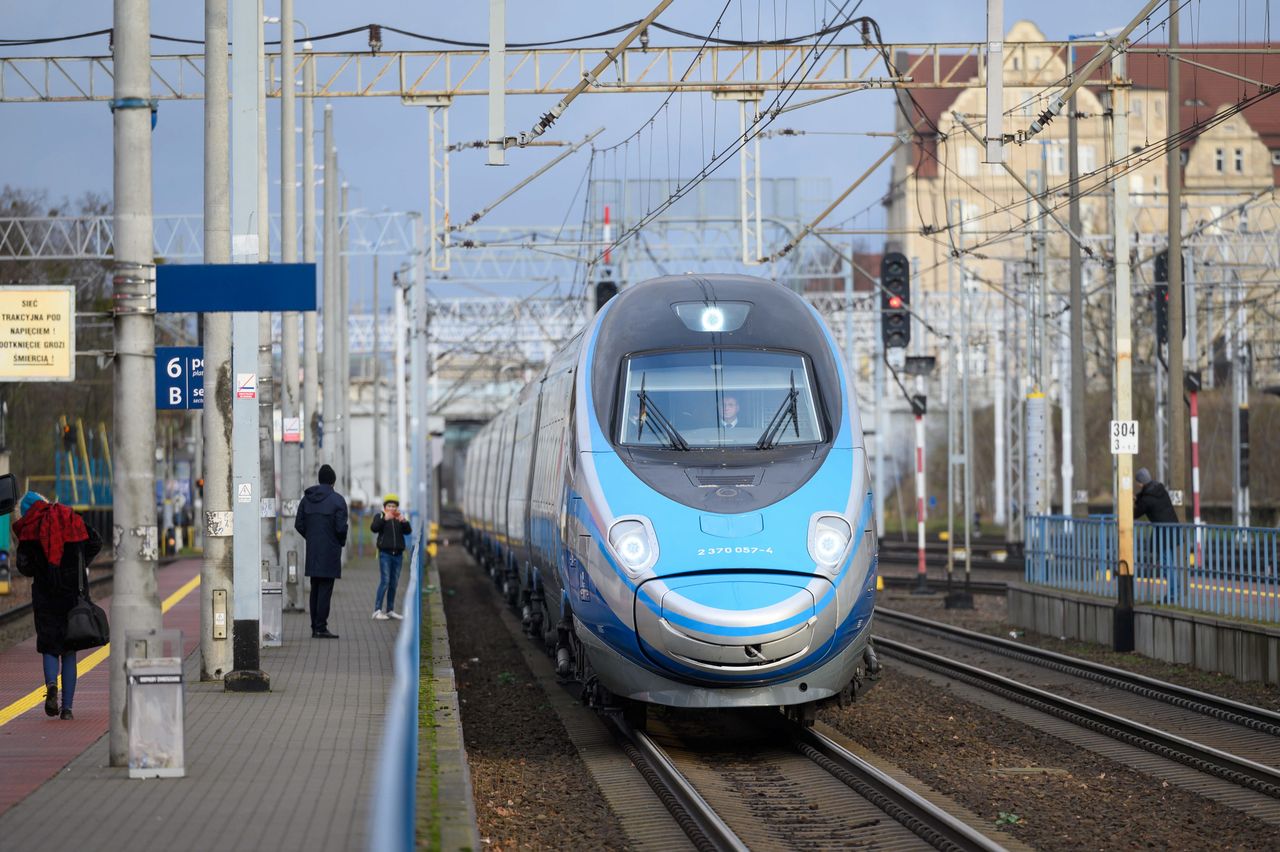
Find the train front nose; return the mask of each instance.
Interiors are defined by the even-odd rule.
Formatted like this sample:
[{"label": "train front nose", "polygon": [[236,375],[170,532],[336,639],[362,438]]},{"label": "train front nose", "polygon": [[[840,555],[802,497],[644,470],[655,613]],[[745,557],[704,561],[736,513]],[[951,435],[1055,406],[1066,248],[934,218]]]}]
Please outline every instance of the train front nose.
[{"label": "train front nose", "polygon": [[698,680],[758,682],[820,661],[829,648],[835,625],[834,587],[822,577],[763,572],[759,573],[711,573],[669,577],[649,581],[636,590],[636,628],[642,649],[652,662],[673,674]]}]

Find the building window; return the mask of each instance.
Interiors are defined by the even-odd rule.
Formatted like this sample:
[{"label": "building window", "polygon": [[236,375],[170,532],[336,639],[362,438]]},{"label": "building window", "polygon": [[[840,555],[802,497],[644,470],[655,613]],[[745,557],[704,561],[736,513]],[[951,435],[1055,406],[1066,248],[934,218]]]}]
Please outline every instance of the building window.
[{"label": "building window", "polygon": [[979,227],[979,223],[977,220],[980,215],[980,209],[977,204],[967,202],[962,205],[961,212],[961,230],[965,233],[974,233]]},{"label": "building window", "polygon": [[1142,174],[1135,173],[1130,176],[1130,194],[1135,196],[1142,195],[1144,188],[1144,178]]},{"label": "building window", "polygon": [[1181,150],[1179,154],[1180,163],[1182,167],[1186,167],[1189,161],[1189,152],[1186,150]]},{"label": "building window", "polygon": [[1275,149],[1271,151],[1271,161],[1273,166],[1280,166],[1280,149]]},{"label": "building window", "polygon": [[1215,171],[1222,174],[1225,170],[1225,152],[1223,148],[1216,148],[1214,161],[1215,167]]},{"label": "building window", "polygon": [[1131,114],[1140,118],[1143,114],[1143,101],[1136,97],[1131,100]]},{"label": "building window", "polygon": [[1243,148],[1234,148],[1234,171],[1238,174],[1242,174],[1244,171],[1244,164],[1245,154]]},{"label": "building window", "polygon": [[1096,168],[1096,159],[1094,146],[1089,145],[1080,145],[1078,151],[1078,160],[1079,170],[1081,174],[1087,174],[1093,172]]},{"label": "building window", "polygon": [[977,147],[972,145],[967,145],[960,147],[958,154],[958,173],[962,176],[973,176],[978,173],[979,151]]},{"label": "building window", "polygon": [[1066,148],[1063,142],[1053,142],[1048,144],[1046,155],[1049,174],[1059,176],[1066,174],[1067,170],[1066,155]]}]

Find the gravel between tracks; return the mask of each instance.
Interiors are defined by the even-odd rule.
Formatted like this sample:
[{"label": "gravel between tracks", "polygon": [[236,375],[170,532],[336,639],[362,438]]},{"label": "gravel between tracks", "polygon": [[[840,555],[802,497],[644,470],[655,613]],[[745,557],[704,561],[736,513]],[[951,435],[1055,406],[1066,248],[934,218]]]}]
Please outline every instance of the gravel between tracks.
[{"label": "gravel between tracks", "polygon": [[1026,843],[1040,849],[1091,849],[1270,850],[1280,848],[1280,829],[1093,754],[956,697],[925,680],[896,671],[896,661],[889,660],[881,683],[853,708],[821,711],[819,718],[931,786],[948,795]]},{"label": "gravel between tracks", "polygon": [[942,595],[923,596],[895,593],[880,596],[880,604],[885,607],[933,619],[987,634],[1007,638],[1016,632],[1018,641],[1037,647],[1082,658],[1268,709],[1280,711],[1280,687],[1260,682],[1241,682],[1229,676],[1156,660],[1136,654],[1122,654],[1114,652],[1103,646],[1028,632],[1010,625],[1007,620],[1007,606],[1004,598],[990,595],[974,595],[974,610],[946,610],[943,605]]},{"label": "gravel between tracks", "polygon": [[563,727],[538,686],[509,634],[497,620],[499,601],[490,581],[459,548],[445,549],[439,568],[452,654],[461,702],[463,733],[469,760],[480,835],[492,849],[625,849],[628,843],[620,824],[596,788]]}]

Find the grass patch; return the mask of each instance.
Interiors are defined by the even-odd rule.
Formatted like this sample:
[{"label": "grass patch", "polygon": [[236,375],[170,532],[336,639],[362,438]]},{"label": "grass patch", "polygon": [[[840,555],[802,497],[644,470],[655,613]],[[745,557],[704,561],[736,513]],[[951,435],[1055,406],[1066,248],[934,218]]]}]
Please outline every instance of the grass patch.
[{"label": "grass patch", "polygon": [[442,829],[439,808],[439,779],[436,731],[434,720],[435,693],[434,688],[434,654],[432,638],[432,616],[429,596],[436,589],[424,583],[421,595],[419,694],[417,799],[416,820],[416,845],[419,849],[438,850],[442,849]]}]

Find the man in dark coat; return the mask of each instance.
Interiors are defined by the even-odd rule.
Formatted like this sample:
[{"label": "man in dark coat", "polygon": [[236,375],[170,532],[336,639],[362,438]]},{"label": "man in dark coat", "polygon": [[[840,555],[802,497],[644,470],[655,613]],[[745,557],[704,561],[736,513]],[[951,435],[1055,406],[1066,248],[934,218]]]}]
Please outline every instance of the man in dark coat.
[{"label": "man in dark coat", "polygon": [[[1134,520],[1145,516],[1155,525],[1178,524],[1179,519],[1165,484],[1153,480],[1148,468],[1140,468],[1134,477],[1139,487],[1135,495]],[[1176,603],[1180,592],[1183,563],[1177,555],[1184,550],[1177,541],[1179,531],[1175,528],[1161,529],[1158,525],[1154,531],[1155,538],[1153,552],[1159,563],[1154,573],[1158,576],[1162,572],[1167,580],[1166,602]]]},{"label": "man in dark coat", "polygon": [[[49,503],[37,493],[28,491],[21,503],[22,518],[13,527],[18,540],[17,565],[20,573],[32,578],[32,607],[37,637],[36,651],[42,654],[46,690],[45,713],[71,721],[76,681],[76,651],[64,648],[68,613],[78,600],[83,568],[97,556],[103,545],[100,535],[68,507]],[[58,708],[58,681],[60,673],[62,686],[62,707]]]},{"label": "man in dark coat", "polygon": [[348,511],[345,499],[333,489],[337,474],[328,464],[321,466],[318,475],[319,484],[308,487],[296,513],[295,528],[306,541],[305,575],[311,579],[310,606],[313,638],[339,638],[329,630],[327,625],[334,582],[341,574],[341,556],[347,540],[348,524]]}]

